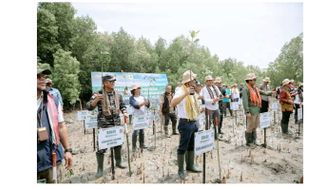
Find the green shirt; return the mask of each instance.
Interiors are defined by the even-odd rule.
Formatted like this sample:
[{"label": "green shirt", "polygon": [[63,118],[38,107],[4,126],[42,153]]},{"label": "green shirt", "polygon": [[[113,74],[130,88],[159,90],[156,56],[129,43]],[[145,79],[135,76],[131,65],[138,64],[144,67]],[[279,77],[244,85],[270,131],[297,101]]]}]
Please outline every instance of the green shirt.
[{"label": "green shirt", "polygon": [[243,89],[243,96],[242,94],[243,106],[246,114],[248,112],[252,114],[253,115],[258,115],[260,112],[260,108],[257,106],[252,104],[250,100],[250,96],[249,91],[247,86],[246,85]]}]

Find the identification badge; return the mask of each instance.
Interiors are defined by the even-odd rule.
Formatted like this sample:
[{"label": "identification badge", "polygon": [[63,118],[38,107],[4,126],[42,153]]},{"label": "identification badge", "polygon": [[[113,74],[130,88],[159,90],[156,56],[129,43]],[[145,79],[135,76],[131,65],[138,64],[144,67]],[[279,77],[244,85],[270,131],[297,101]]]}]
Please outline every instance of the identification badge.
[{"label": "identification badge", "polygon": [[38,137],[39,141],[44,141],[48,140],[48,133],[46,127],[40,127],[42,128],[37,128],[38,133]]}]

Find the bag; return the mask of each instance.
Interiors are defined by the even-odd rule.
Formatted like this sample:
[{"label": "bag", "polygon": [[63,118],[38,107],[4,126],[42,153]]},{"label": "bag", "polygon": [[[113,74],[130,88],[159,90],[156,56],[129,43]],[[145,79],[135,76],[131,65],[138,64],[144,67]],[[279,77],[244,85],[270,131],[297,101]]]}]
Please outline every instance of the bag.
[{"label": "bag", "polygon": [[48,133],[46,127],[40,127],[42,128],[37,128],[38,138],[39,141],[42,142],[48,140]]}]

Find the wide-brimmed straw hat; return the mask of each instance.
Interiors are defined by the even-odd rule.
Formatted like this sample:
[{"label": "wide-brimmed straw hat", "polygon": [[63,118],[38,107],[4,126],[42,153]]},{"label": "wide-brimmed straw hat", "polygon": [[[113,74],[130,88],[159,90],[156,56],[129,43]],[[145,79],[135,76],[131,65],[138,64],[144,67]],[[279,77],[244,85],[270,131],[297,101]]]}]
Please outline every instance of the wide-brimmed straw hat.
[{"label": "wide-brimmed straw hat", "polygon": [[184,72],[182,78],[182,84],[184,84],[191,81],[196,79],[197,75],[190,70],[188,70]]}]

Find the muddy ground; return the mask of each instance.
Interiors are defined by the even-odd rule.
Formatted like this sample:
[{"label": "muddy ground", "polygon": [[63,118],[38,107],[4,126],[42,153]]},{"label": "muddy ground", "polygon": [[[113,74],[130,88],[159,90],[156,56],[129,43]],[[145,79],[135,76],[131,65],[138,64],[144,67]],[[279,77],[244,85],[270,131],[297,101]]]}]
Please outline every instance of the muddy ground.
[{"label": "muddy ground", "polygon": [[[298,135],[298,125],[294,123],[293,114],[292,114],[289,127],[290,136],[282,136],[279,121],[281,118],[281,112],[276,113],[276,123],[272,122],[272,126],[267,129],[267,149],[260,146],[253,148],[245,146],[244,134],[245,126],[244,116],[241,111],[238,114],[238,126],[233,126],[234,118],[230,116],[224,118],[223,130],[224,134],[219,142],[220,146],[221,183],[300,183],[303,175],[303,134],[301,126],[301,135]],[[133,173],[130,178],[128,174],[128,169],[115,169],[115,180],[111,180],[111,174],[110,151],[105,154],[104,167],[106,174],[105,176],[97,179],[95,176],[96,172],[96,158],[93,149],[93,137],[91,128],[84,135],[83,123],[76,120],[77,112],[65,113],[66,123],[69,129],[69,135],[74,154],[74,160],[73,167],[74,175],[70,177],[66,176],[62,183],[201,183],[203,174],[187,173],[187,179],[183,182],[178,179],[177,172],[177,167],[176,152],[179,140],[179,135],[175,135],[168,138],[164,137],[163,131],[160,124],[156,123],[157,130],[156,137],[156,147],[154,150],[154,137],[152,127],[145,130],[146,136],[146,145],[150,148],[142,153],[138,150],[135,154],[131,154],[131,168]],[[215,149],[206,154],[206,183],[212,183],[219,182],[219,171],[217,155],[217,150]],[[258,144],[263,144],[263,130],[258,128]],[[122,146],[123,160],[127,163],[127,155],[126,144]],[[196,162],[202,170],[203,163],[202,156],[196,156]],[[171,133],[171,125],[169,129]]]}]

